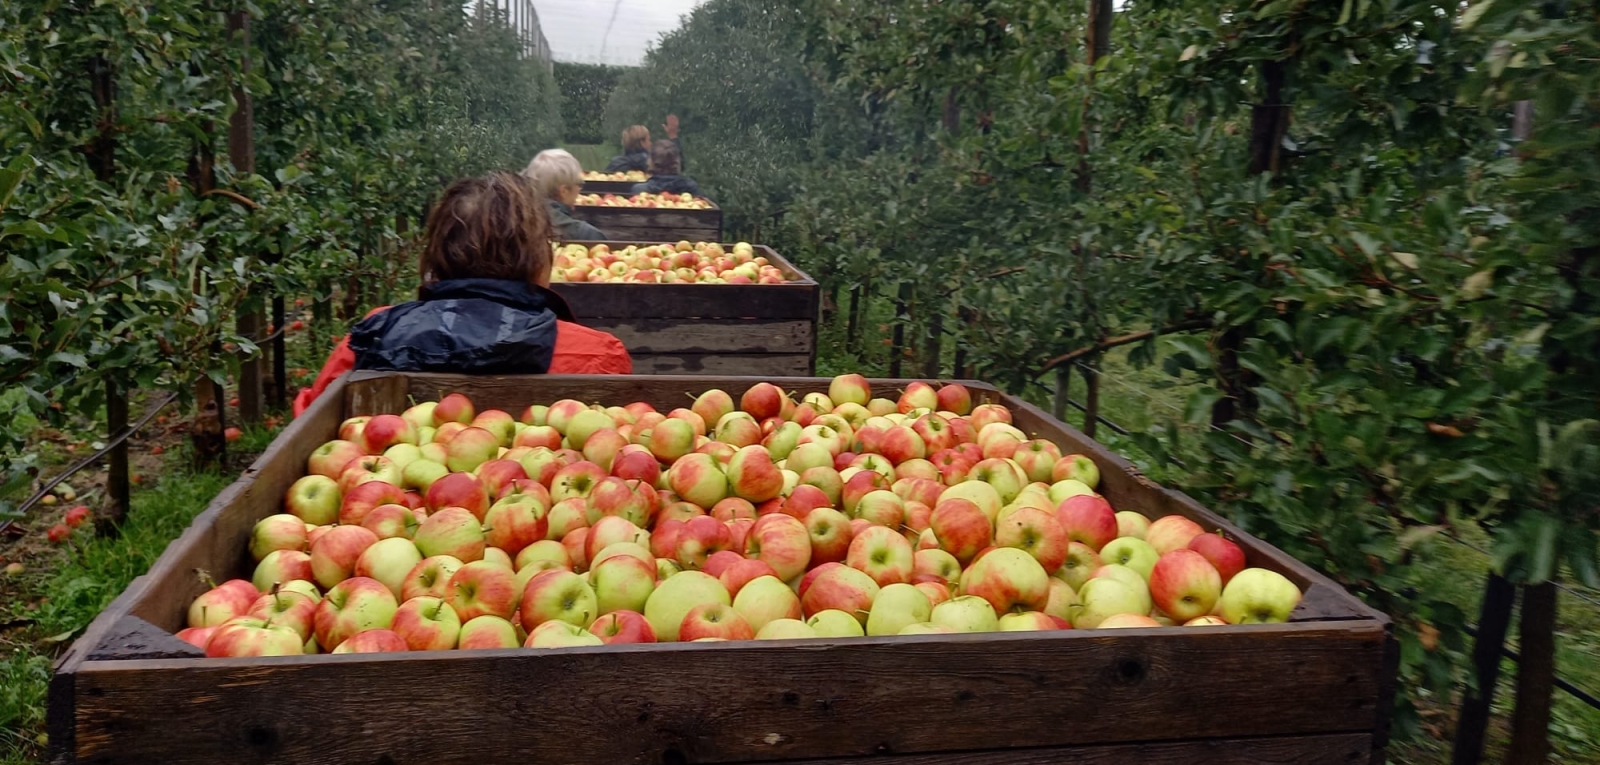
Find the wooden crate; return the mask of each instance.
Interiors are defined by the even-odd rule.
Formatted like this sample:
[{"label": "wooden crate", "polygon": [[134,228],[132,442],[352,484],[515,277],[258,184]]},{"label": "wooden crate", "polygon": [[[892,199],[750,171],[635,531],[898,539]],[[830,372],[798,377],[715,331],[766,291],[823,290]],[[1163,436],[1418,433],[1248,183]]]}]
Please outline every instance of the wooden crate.
[{"label": "wooden crate", "polygon": [[[755,246],[756,251],[784,272],[788,284],[686,284],[552,283],[552,289],[565,298],[581,324],[614,334],[628,347],[636,374],[712,374],[774,376],[802,376],[814,373],[819,293],[816,282],[767,246]],[[627,246],[659,244],[654,242],[607,242],[614,250]],[[590,247],[598,242],[576,242]]]},{"label": "wooden crate", "polygon": [[588,194],[608,194],[631,195],[633,187],[643,181],[584,180],[581,189],[581,193]]},{"label": "wooden crate", "polygon": [[[187,603],[206,589],[195,574],[249,575],[247,541],[255,521],[275,512],[314,448],[332,437],[345,416],[400,411],[411,402],[461,390],[481,408],[518,409],[567,397],[612,404],[643,400],[661,408],[681,406],[685,395],[718,386],[737,396],[759,378],[580,376],[488,377],[366,372],[339,379],[94,622],[56,665],[48,706],[52,762],[182,765],[228,763],[549,763],[589,765],[774,762],[820,764],[957,765],[1076,763],[1382,763],[1398,656],[1388,620],[1302,564],[1232,526],[1185,495],[1156,486],[1129,463],[1038,409],[974,383],[975,399],[1011,406],[1018,428],[1094,458],[1102,469],[1102,492],[1115,506],[1156,516],[1175,513],[1228,533],[1246,550],[1249,564],[1279,570],[1307,594],[1289,624],[588,647],[574,649],[331,655],[250,659],[204,659],[170,633],[183,625]],[[825,379],[772,380],[801,393],[827,389]],[[876,391],[905,381],[874,381]]]},{"label": "wooden crate", "polygon": [[648,240],[654,242],[686,240],[714,242],[722,239],[722,210],[715,206],[705,209],[686,209],[613,207],[589,205],[573,205],[573,217],[594,225],[614,240],[625,241]]}]

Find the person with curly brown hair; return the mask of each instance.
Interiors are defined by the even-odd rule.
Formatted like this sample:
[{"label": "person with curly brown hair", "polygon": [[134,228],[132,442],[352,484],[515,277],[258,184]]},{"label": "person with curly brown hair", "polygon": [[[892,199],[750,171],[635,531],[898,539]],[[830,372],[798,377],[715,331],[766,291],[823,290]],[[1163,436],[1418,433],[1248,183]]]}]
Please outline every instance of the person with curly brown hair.
[{"label": "person with curly brown hair", "polygon": [[421,287],[416,301],[374,309],[335,347],[313,386],[298,393],[293,410],[298,416],[335,378],[351,370],[437,371],[476,374],[631,374],[631,358],[622,343],[610,334],[578,325],[562,298],[548,289],[552,274],[551,229],[544,205],[525,179],[510,172],[497,172],[481,177],[457,181],[447,189],[428,217],[425,247],[420,258]]}]

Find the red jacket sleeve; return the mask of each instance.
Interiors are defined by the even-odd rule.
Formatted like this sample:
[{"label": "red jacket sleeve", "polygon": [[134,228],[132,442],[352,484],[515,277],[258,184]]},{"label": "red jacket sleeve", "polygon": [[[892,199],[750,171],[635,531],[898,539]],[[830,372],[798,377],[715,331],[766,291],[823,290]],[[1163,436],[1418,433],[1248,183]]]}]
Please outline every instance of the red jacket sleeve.
[{"label": "red jacket sleeve", "polygon": [[608,333],[561,320],[558,324],[557,338],[549,372],[553,374],[632,374],[631,358],[622,342]]},{"label": "red jacket sleeve", "polygon": [[[349,336],[345,335],[335,346],[311,387],[302,389],[296,394],[292,409],[294,418],[300,416],[326,389],[336,378],[354,369],[355,357],[348,345]],[[381,306],[370,311],[367,318],[384,310],[389,306]]]}]

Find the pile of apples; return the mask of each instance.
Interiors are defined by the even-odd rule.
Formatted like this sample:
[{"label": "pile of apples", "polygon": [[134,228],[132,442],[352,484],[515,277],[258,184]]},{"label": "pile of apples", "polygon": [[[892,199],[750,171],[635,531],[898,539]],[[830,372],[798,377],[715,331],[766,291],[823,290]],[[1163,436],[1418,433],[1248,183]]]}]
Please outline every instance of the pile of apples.
[{"label": "pile of apples", "polygon": [[608,173],[597,171],[585,171],[581,178],[586,181],[624,181],[643,182],[649,179],[649,175],[642,171],[635,170],[631,171]]},{"label": "pile of apples", "polygon": [[1154,519],[1114,507],[1095,491],[1100,471],[1092,460],[1023,434],[1001,404],[973,405],[965,386],[910,383],[895,400],[873,397],[867,379],[846,374],[798,400],[775,385],[759,382],[736,399],[724,390],[705,391],[688,407],[662,413],[645,403],[605,407],[568,399],[529,407],[517,418],[499,409],[479,412],[459,393],[394,414],[352,418],[308,458],[307,474],[288,490],[283,511],[256,524],[248,548],[256,564],[252,579],[227,581],[193,600],[181,637],[215,656],[574,646],[625,643],[1232,624],[1286,621],[1301,597],[1297,587],[1275,571],[1249,567],[1239,546],[1179,515]]},{"label": "pile of apples", "polygon": [[728,252],[718,243],[680,241],[675,244],[663,244],[647,246],[630,245],[616,251],[604,243],[588,246],[577,244],[558,245],[555,250],[552,282],[566,282],[746,284],[781,284],[787,281],[782,271],[763,256],[756,255],[751,245],[745,242],[735,243]]},{"label": "pile of apples", "polygon": [[642,193],[631,196],[623,196],[608,193],[604,194],[580,194],[575,202],[580,206],[630,207],[645,208],[690,209],[709,209],[714,206],[710,200],[698,197],[688,193],[664,193],[658,194]]}]

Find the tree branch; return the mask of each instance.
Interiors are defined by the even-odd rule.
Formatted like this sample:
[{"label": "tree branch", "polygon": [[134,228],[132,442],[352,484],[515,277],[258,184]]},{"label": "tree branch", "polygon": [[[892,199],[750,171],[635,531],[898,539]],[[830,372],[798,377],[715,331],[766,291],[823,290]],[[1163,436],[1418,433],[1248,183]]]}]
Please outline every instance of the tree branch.
[{"label": "tree branch", "polygon": [[1141,341],[1159,335],[1207,328],[1211,326],[1211,320],[1199,319],[1182,322],[1158,329],[1146,330],[1113,337],[1107,338],[1094,345],[1076,350],[1051,359],[1045,363],[1039,371],[1040,374],[1063,364],[1069,363],[1079,358],[1104,351],[1116,347]]}]

